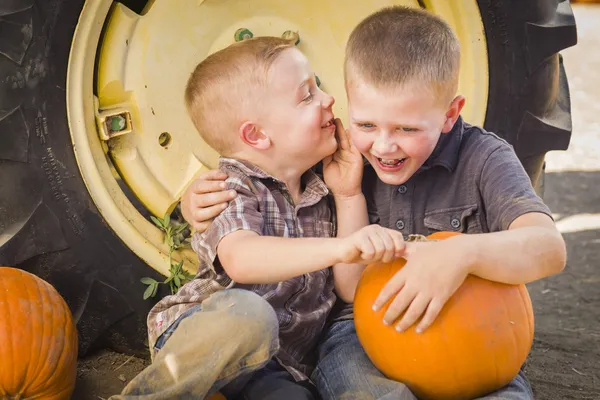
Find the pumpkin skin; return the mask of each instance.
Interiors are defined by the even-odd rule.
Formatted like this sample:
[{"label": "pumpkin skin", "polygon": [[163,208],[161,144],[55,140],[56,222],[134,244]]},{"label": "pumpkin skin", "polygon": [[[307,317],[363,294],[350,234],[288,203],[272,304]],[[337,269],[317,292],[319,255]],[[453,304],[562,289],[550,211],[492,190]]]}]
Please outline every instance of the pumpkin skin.
[{"label": "pumpkin skin", "polygon": [[[376,367],[389,378],[406,384],[419,399],[441,400],[448,399],[472,399],[494,391],[506,385],[517,375],[531,348],[534,332],[534,321],[531,301],[525,285],[510,285],[489,281],[470,275],[448,301],[432,325],[424,332],[420,334],[415,331],[416,323],[401,334],[394,329],[395,325],[387,326],[383,324],[383,317],[391,300],[378,312],[372,311],[372,306],[381,289],[393,275],[405,265],[406,261],[401,258],[389,263],[380,263],[369,265],[362,274],[355,294],[354,312],[357,335],[368,356]],[[438,233],[427,238],[441,240],[453,235],[453,233]]]},{"label": "pumpkin skin", "polygon": [[0,266],[0,362],[2,366],[0,370],[0,398],[59,400],[69,399],[73,391],[76,377],[78,339],[76,328],[73,322],[71,313],[64,300],[52,286],[40,278],[23,270]]}]

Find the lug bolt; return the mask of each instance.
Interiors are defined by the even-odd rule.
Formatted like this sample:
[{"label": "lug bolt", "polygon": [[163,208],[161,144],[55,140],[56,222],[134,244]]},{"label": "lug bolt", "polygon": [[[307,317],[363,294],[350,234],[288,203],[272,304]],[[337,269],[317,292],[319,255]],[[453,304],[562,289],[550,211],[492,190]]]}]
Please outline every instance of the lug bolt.
[{"label": "lug bolt", "polygon": [[253,38],[253,34],[249,29],[245,28],[240,28],[235,32],[234,37],[235,41],[237,42]]},{"label": "lug bolt", "polygon": [[294,42],[295,43],[293,44],[297,46],[300,42],[299,32],[294,32],[290,30],[287,30],[282,34],[282,38],[286,40]]},{"label": "lug bolt", "polygon": [[112,132],[120,132],[126,129],[127,123],[126,118],[122,115],[118,114],[120,115],[115,115],[111,117],[107,124],[110,128],[111,133]]}]

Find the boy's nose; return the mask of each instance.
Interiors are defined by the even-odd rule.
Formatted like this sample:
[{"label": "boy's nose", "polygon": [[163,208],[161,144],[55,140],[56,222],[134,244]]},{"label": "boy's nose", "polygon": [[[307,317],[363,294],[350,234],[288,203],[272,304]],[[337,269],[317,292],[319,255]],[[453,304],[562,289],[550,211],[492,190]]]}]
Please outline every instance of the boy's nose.
[{"label": "boy's nose", "polygon": [[324,108],[328,108],[332,107],[335,102],[335,100],[333,96],[326,94],[324,94],[324,98],[322,102],[323,109]]},{"label": "boy's nose", "polygon": [[387,154],[393,153],[397,151],[399,146],[387,137],[387,135],[379,135],[375,140],[373,144],[373,149],[378,155],[383,156]]}]

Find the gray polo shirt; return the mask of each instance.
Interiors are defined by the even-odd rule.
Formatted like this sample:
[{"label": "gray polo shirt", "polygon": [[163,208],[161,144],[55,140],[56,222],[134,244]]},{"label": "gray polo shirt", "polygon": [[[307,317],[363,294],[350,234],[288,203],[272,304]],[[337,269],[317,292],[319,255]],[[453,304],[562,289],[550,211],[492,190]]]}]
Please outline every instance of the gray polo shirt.
[{"label": "gray polo shirt", "polygon": [[427,235],[437,231],[453,231],[467,233],[482,233],[506,230],[517,217],[530,212],[540,212],[551,216],[550,210],[537,195],[532,187],[531,182],[510,144],[496,135],[478,127],[469,125],[459,118],[450,133],[442,134],[432,154],[420,169],[403,185],[388,185],[379,180],[372,166],[367,163],[364,170],[363,191],[367,200],[370,222],[401,231],[404,235],[413,234]]}]

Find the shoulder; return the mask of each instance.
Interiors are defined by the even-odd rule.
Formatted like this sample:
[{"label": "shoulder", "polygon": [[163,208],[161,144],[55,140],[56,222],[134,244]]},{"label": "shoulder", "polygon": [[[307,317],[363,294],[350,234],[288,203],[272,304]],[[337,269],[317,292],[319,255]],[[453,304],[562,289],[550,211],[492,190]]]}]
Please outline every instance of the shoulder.
[{"label": "shoulder", "polygon": [[477,126],[465,124],[459,155],[459,160],[458,164],[462,166],[462,173],[476,178],[480,178],[484,175],[484,171],[502,166],[502,168],[507,170],[516,168],[520,168],[520,163],[514,150],[513,146],[500,136],[494,133]]},{"label": "shoulder", "polygon": [[513,150],[513,147],[507,141],[496,134],[478,126],[472,125],[465,123],[464,125],[463,136],[461,146],[461,157],[471,156],[483,160],[487,159],[487,157],[499,149],[504,149]]},{"label": "shoulder", "polygon": [[247,173],[243,170],[233,165],[226,165],[219,168],[229,176],[225,181],[227,185],[227,189],[234,190],[240,195],[251,196],[260,196],[263,192],[268,190],[258,177],[252,176]]}]

